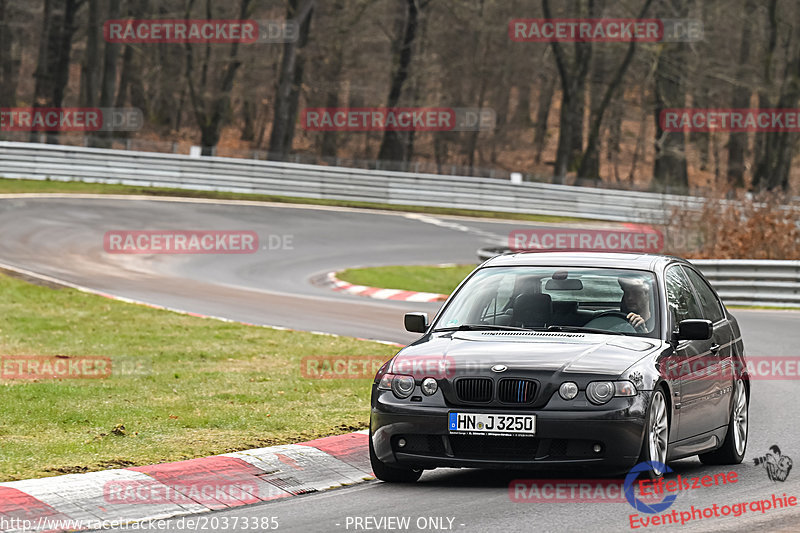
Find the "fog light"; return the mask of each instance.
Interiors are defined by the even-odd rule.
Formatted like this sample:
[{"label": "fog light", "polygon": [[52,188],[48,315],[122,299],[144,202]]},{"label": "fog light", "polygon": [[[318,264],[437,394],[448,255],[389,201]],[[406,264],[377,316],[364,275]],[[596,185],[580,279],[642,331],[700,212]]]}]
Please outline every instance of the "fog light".
[{"label": "fog light", "polygon": [[595,453],[599,453],[602,451],[602,447],[601,445],[596,443],[596,444],[593,445],[593,450]]},{"label": "fog light", "polygon": [[398,441],[398,447],[403,448],[405,447],[407,443],[405,439],[404,438],[400,438]]},{"label": "fog light", "polygon": [[578,386],[573,382],[565,382],[560,385],[559,391],[559,395],[565,400],[572,400],[577,396],[578,392]]},{"label": "fog light", "polygon": [[421,386],[422,392],[426,395],[430,396],[436,393],[438,389],[438,383],[434,378],[428,377],[423,380]]}]

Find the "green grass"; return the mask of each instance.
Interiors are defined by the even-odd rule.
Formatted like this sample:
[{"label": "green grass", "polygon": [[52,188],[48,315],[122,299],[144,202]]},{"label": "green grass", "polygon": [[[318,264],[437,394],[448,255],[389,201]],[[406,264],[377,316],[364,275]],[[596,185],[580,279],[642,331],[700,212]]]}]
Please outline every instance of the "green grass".
[{"label": "green grass", "polygon": [[475,269],[475,265],[458,265],[454,266],[392,266],[348,269],[336,274],[339,279],[358,285],[383,288],[435,293],[449,295],[468,274]]},{"label": "green grass", "polygon": [[355,339],[269,329],[188,316],[120,302],[70,289],[52,289],[0,274],[0,355],[86,355],[111,357],[114,371],[107,379],[42,380],[38,381],[0,380],[0,481],[12,480],[178,460],[309,439],[368,427],[370,379],[308,379],[301,376],[300,363],[303,356],[374,355],[387,360],[397,349],[391,346]]},{"label": "green grass", "polygon": [[0,194],[39,193],[109,194],[124,194],[242,200],[345,207],[445,215],[467,216],[471,217],[542,222],[593,222],[592,220],[568,217],[532,214],[496,212],[463,209],[411,206],[354,201],[316,199],[290,197],[286,196],[208,191],[196,191],[181,189],[141,187],[122,185],[87,183],[76,181],[65,182],[61,181],[8,179],[0,177]]}]

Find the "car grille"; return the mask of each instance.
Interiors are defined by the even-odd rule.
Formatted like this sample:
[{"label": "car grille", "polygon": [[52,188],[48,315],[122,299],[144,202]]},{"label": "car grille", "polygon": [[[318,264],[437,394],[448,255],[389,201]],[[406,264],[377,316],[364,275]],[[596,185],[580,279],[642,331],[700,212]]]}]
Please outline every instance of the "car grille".
[{"label": "car grille", "polygon": [[504,379],[499,382],[498,393],[499,400],[504,403],[528,404],[532,402],[535,396],[536,388],[536,384],[533,380],[517,379]]},{"label": "car grille", "polygon": [[465,459],[495,459],[499,460],[506,459],[524,459],[533,460],[536,455],[539,439],[530,437],[492,436],[449,435],[450,443],[455,457]]},{"label": "car grille", "polygon": [[460,401],[477,403],[484,402],[489,402],[492,398],[492,393],[493,383],[491,379],[487,378],[462,378],[455,382],[456,393]]}]

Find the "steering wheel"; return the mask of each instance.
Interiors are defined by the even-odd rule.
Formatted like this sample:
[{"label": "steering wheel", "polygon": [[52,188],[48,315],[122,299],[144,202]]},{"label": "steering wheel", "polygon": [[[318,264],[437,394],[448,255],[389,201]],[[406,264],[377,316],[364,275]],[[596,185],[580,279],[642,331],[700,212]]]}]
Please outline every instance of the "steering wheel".
[{"label": "steering wheel", "polygon": [[608,310],[597,314],[593,316],[591,321],[608,316],[613,316],[618,317],[624,319],[627,323],[627,314],[621,311],[613,310]]},{"label": "steering wheel", "polygon": [[621,311],[613,310],[607,310],[596,315],[584,326],[613,331],[635,333],[638,331],[627,321],[627,314]]}]

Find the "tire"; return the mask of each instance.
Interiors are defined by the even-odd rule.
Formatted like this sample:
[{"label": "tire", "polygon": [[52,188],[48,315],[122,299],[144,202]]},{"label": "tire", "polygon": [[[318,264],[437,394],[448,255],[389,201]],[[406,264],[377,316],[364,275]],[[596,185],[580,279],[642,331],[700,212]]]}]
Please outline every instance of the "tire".
[{"label": "tire", "polygon": [[413,483],[417,481],[422,474],[422,469],[414,469],[406,467],[395,467],[389,466],[378,459],[374,451],[372,440],[372,436],[370,433],[369,438],[369,452],[370,460],[373,472],[376,478],[384,482],[399,483]]},{"label": "tire", "polygon": [[702,463],[708,465],[740,464],[744,458],[749,430],[749,398],[746,385],[742,379],[737,379],[734,385],[734,395],[726,437],[721,447],[711,452],[699,454],[699,458]]},{"label": "tire", "polygon": [[[637,463],[656,461],[665,465],[668,452],[669,424],[669,418],[666,400],[662,389],[655,389],[646,417],[644,437],[639,459]],[[662,477],[665,473],[656,467],[641,473],[640,478],[655,480]]]}]

